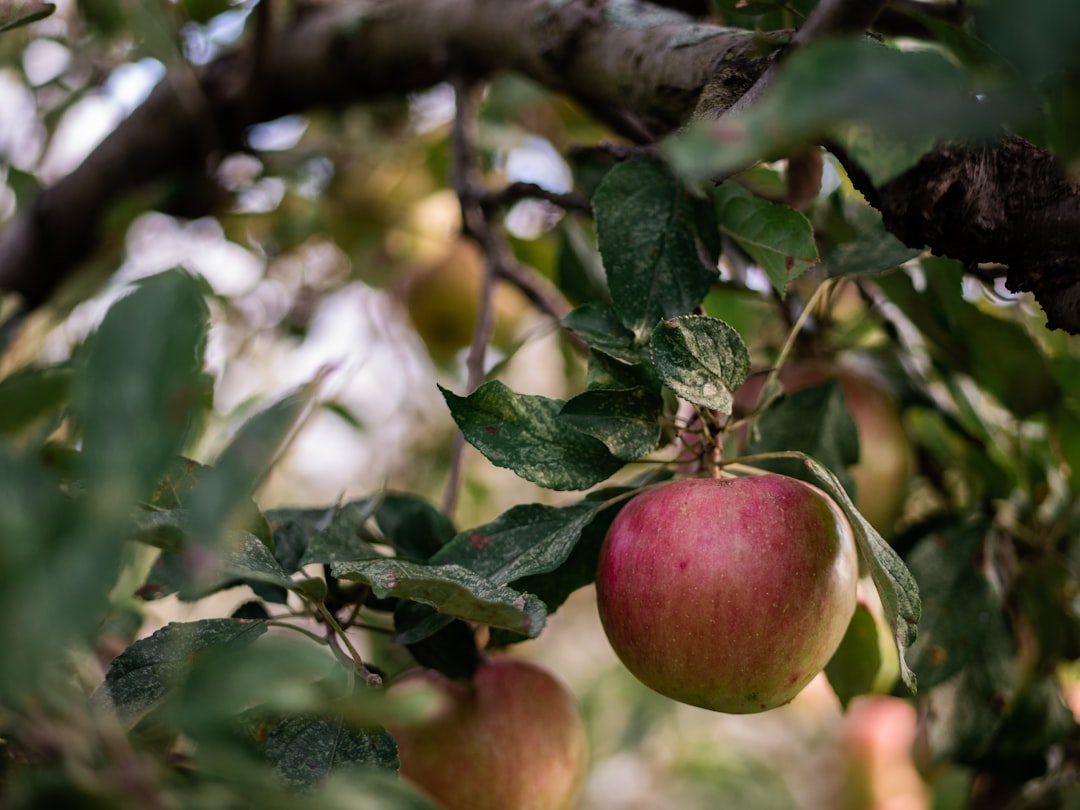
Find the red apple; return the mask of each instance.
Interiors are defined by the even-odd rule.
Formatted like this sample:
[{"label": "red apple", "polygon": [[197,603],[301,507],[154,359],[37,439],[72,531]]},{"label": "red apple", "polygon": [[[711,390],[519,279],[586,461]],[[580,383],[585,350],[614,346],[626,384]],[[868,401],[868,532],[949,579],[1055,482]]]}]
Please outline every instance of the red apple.
[{"label": "red apple", "polygon": [[471,683],[451,680],[431,669],[408,676],[392,688],[419,683],[433,688],[445,698],[440,712],[417,723],[390,729],[398,744],[401,773],[448,810],[567,810],[572,806],[584,774],[586,743],[583,723],[575,699],[561,681],[545,668],[526,660],[503,657],[482,661]]},{"label": "red apple", "polygon": [[596,583],[600,618],[610,643],[622,662],[638,679],[661,694],[687,704],[730,713],[755,713],[786,704],[823,668],[837,648],[855,611],[858,570],[857,553],[851,528],[835,503],[818,488],[785,476],[765,475],[758,477],[680,480],[645,492],[630,501],[612,523],[601,550]]}]

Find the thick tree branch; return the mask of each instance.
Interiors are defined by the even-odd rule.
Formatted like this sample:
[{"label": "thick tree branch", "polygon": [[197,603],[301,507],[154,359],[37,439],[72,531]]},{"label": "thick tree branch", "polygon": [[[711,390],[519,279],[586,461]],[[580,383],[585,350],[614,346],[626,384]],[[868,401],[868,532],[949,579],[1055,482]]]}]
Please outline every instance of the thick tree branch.
[{"label": "thick tree branch", "polygon": [[[680,13],[635,0],[344,0],[312,7],[294,21],[278,20],[264,32],[258,50],[239,47],[200,69],[178,68],[73,173],[42,193],[34,205],[0,231],[0,291],[20,292],[31,307],[38,305],[93,251],[108,210],[132,191],[204,175],[219,157],[242,146],[245,130],[254,123],[319,107],[335,108],[421,90],[459,74],[479,79],[499,70],[515,71],[574,99],[630,141],[646,146],[698,115],[714,117],[742,109],[767,83],[766,70],[784,68],[754,34],[698,23]],[[928,154],[920,164],[879,190],[851,165],[853,180],[882,211],[887,227],[908,243],[966,261],[1008,264],[1010,288],[1032,291],[1047,311],[1050,326],[1080,333],[1080,191],[1051,156],[1016,138],[978,149],[942,148]],[[820,36],[863,30],[878,16],[883,0],[823,0],[793,40],[797,45]]]},{"label": "thick tree branch", "polygon": [[[34,207],[0,231],[0,290],[21,293],[31,307],[39,305],[95,247],[101,222],[111,207],[134,190],[171,178],[202,176],[212,157],[241,147],[244,132],[251,124],[318,107],[337,107],[426,89],[464,68],[478,77],[498,70],[513,70],[576,99],[598,118],[632,140],[646,143],[683,124],[706,83],[723,72],[725,64],[740,64],[741,73],[728,79],[736,99],[765,67],[765,58],[753,54],[753,34],[694,24],[685,15],[632,0],[390,0],[345,0],[308,11],[293,22],[265,32],[257,50],[240,49],[224,54],[201,70],[175,70],[73,173],[42,193]],[[256,69],[262,85],[253,89],[247,80]]]}]

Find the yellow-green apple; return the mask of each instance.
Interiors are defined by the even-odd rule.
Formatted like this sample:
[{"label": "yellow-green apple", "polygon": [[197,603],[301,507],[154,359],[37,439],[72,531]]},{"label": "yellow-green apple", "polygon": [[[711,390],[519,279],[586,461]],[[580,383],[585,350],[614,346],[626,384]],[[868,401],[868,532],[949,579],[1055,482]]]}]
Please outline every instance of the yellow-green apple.
[{"label": "yellow-green apple", "polygon": [[729,713],[754,713],[786,704],[825,666],[842,639],[855,610],[858,573],[857,551],[850,526],[834,502],[821,489],[785,476],[764,475],[755,477],[679,480],[641,493],[624,506],[611,525],[601,549],[596,582],[599,613],[606,634],[619,659],[639,680],[658,692],[683,703]]},{"label": "yellow-green apple", "polygon": [[586,743],[583,723],[576,701],[561,680],[545,668],[527,660],[508,657],[495,657],[482,661],[471,682],[452,680],[431,669],[409,675],[391,687],[398,690],[421,684],[435,690],[442,698],[440,711],[415,723],[389,728],[398,743],[401,775],[415,784],[447,810],[568,810],[573,804],[585,770]]},{"label": "yellow-green apple", "polygon": [[[470,343],[479,313],[484,272],[484,260],[477,247],[465,238],[453,243],[438,259],[409,270],[398,288],[412,324],[437,362],[446,362]],[[492,339],[496,345],[505,348],[512,344],[518,322],[527,306],[522,294],[504,282],[498,282],[493,290],[494,333]]]}]

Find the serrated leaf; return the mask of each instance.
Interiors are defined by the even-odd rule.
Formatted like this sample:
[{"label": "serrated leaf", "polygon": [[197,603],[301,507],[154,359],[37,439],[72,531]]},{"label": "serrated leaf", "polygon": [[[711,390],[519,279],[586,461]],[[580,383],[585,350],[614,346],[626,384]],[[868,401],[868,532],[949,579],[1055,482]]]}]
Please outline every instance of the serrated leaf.
[{"label": "serrated leaf", "polygon": [[130,727],[139,718],[158,705],[186,674],[195,655],[216,648],[246,648],[267,630],[263,622],[245,622],[228,619],[209,619],[189,623],[171,623],[148,637],[137,641],[114,659],[103,684],[94,694],[94,699],[114,708],[124,724]]},{"label": "serrated leaf", "polygon": [[522,577],[555,569],[567,558],[577,541],[584,526],[588,524],[603,504],[595,502],[583,501],[570,506],[561,507],[533,504],[515,506],[491,522],[459,534],[430,561],[434,564],[454,564],[468,569],[500,585]]},{"label": "serrated leaf", "polygon": [[397,747],[394,738],[381,728],[363,729],[349,727],[341,720],[306,718],[291,718],[276,724],[268,734],[264,748],[264,755],[285,783],[295,787],[308,787],[320,782],[336,770],[360,767],[374,767],[396,772],[398,765]]},{"label": "serrated leaf", "polygon": [[644,358],[644,353],[634,346],[635,337],[633,332],[623,325],[617,313],[610,304],[593,302],[582,305],[564,316],[562,324],[569,332],[577,337],[593,350],[598,351],[629,364],[641,362]]},{"label": "serrated leaf", "polygon": [[432,606],[444,614],[465,620],[507,629],[535,638],[542,629],[547,615],[542,602],[535,597],[495,583],[469,570],[456,565],[431,566],[407,561],[384,558],[377,560],[332,564],[334,577],[367,583],[378,598],[394,597],[410,599]]},{"label": "serrated leaf", "polygon": [[713,191],[717,204],[717,214],[721,228],[744,249],[765,272],[773,286],[781,296],[785,295],[788,284],[816,264],[819,260],[813,229],[808,219],[801,213],[787,206],[758,198],[733,181],[727,181]]},{"label": "serrated leaf", "polygon": [[144,599],[158,599],[176,592],[182,601],[194,601],[243,583],[251,586],[268,601],[284,603],[286,594],[279,589],[290,589],[294,583],[273,554],[260,539],[249,533],[240,531],[229,532],[221,548],[211,551],[190,542],[185,522],[186,512],[164,513],[175,520],[157,520],[149,525],[156,526],[157,538],[173,543],[173,547],[162,551],[138,592]]},{"label": "serrated leaf", "polygon": [[858,604],[842,642],[825,667],[825,673],[842,706],[846,708],[854,697],[871,691],[882,662],[877,636],[877,629],[873,615],[864,605]]},{"label": "serrated leaf", "polygon": [[439,386],[454,418],[466,440],[497,466],[508,468],[524,479],[553,490],[578,490],[590,487],[608,478],[623,466],[623,461],[613,456],[602,442],[576,429],[558,417],[565,403],[561,400],[515,393],[498,381],[491,381],[481,386],[465,398],[457,395]]},{"label": "serrated leaf", "polygon": [[[612,488],[589,494],[587,501],[594,502],[600,507],[589,522],[581,529],[580,534],[566,558],[556,567],[548,571],[529,575],[511,582],[515,589],[536,595],[545,603],[549,614],[554,613],[573,592],[592,583],[595,579],[600,551],[608,529],[625,501],[617,498],[634,490],[631,488]],[[525,636],[493,628],[490,642],[495,645],[508,645],[526,640]]]},{"label": "serrated leaf", "polygon": [[[842,389],[838,381],[832,380],[823,385],[800,390],[776,399],[762,414],[757,423],[760,438],[751,443],[747,451],[749,455],[781,451],[797,451],[817,459],[831,470],[837,470],[836,476],[848,493],[854,493],[854,480],[846,469],[859,461],[858,434]],[[816,477],[799,460],[779,458],[760,462],[762,468],[816,483]]]},{"label": "serrated leaf", "polygon": [[658,321],[687,313],[698,305],[718,276],[715,264],[719,254],[719,242],[715,226],[707,224],[712,209],[705,201],[691,196],[664,163],[648,160],[633,160],[616,165],[605,177],[593,198],[599,248],[603,261],[614,308],[623,324],[643,341]]},{"label": "serrated leaf", "polygon": [[659,376],[677,395],[690,402],[729,415],[733,409],[733,392],[744,382],[750,371],[750,360],[748,351],[738,332],[722,321],[706,316],[687,315],[665,321],[654,331],[650,345],[650,352]]},{"label": "serrated leaf", "polygon": [[856,539],[860,558],[869,570],[880,597],[884,613],[897,645],[902,680],[912,692],[917,692],[916,677],[906,659],[907,651],[916,640],[921,612],[921,602],[917,582],[903,561],[859,512],[839,481],[831,471],[809,456],[800,454],[808,468],[813,472],[818,484],[832,497],[848,519]]},{"label": "serrated leaf", "polygon": [[655,449],[660,439],[660,427],[659,420],[663,403],[659,396],[642,387],[635,387],[627,389],[608,389],[587,391],[574,397],[563,406],[559,416],[576,429],[601,441],[615,457],[628,461],[637,459]]}]

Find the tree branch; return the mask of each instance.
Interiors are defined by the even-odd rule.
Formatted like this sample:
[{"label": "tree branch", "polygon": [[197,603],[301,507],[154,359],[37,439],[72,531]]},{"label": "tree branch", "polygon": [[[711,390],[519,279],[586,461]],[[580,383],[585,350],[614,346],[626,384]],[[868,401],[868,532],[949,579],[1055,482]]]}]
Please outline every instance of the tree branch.
[{"label": "tree branch", "polygon": [[[655,139],[682,125],[705,85],[725,62],[739,62],[745,77],[732,90],[746,89],[766,63],[753,53],[753,33],[692,24],[686,15],[630,0],[514,0],[346,0],[309,10],[290,25],[267,30],[256,55],[235,48],[198,70],[186,66],[173,72],[74,172],[43,192],[31,208],[0,231],[0,290],[20,293],[31,308],[41,304],[96,246],[101,224],[111,207],[134,191],[177,177],[202,176],[213,154],[241,148],[245,130],[255,123],[319,107],[334,108],[423,90],[447,79],[455,69],[465,69],[477,77],[499,70],[516,71],[574,99],[621,134],[638,143]],[[254,92],[247,80],[256,61],[262,85]]]},{"label": "tree branch", "polygon": [[[425,89],[458,73],[481,78],[500,70],[515,71],[570,97],[631,142],[645,147],[697,116],[733,115],[753,101],[784,63],[762,50],[759,35],[700,23],[680,13],[633,0],[342,0],[316,6],[289,24],[270,25],[257,55],[238,47],[200,69],[177,68],[74,172],[43,192],[33,205],[0,231],[0,290],[21,293],[30,308],[40,304],[94,249],[108,211],[133,191],[157,188],[177,178],[203,177],[216,158],[242,146],[246,129],[252,124],[319,107],[335,108]],[[966,262],[1007,264],[1009,288],[1032,291],[1047,312],[1049,326],[1080,334],[1080,191],[1053,156],[1015,137],[980,148],[941,147],[900,177],[878,189],[849,161],[853,181],[882,212],[887,227],[908,243]],[[864,30],[879,15],[885,0],[822,0],[792,41],[799,46],[817,37]],[[259,89],[249,86],[253,58],[258,62]]]}]

